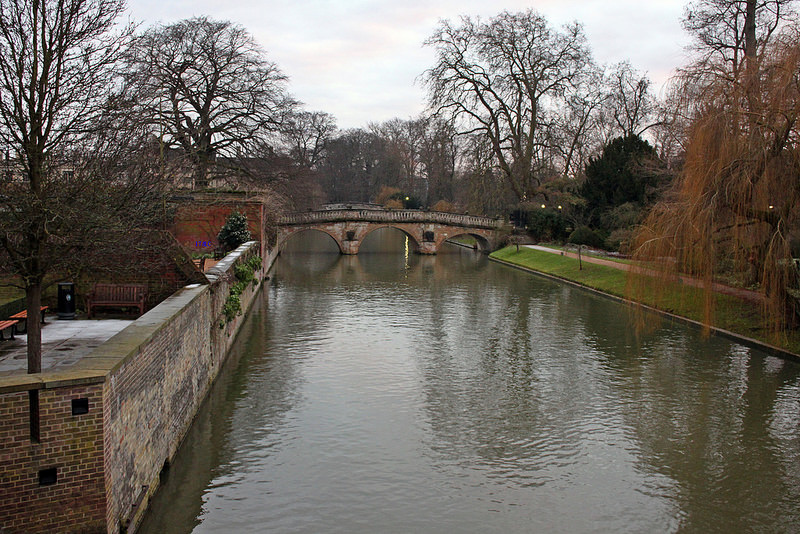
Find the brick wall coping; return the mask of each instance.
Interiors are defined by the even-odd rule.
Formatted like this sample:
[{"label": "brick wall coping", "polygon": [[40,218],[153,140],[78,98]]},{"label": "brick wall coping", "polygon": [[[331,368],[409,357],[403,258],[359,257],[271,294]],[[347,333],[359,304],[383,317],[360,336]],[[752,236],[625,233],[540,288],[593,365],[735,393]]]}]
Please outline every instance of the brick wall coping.
[{"label": "brick wall coping", "polygon": [[104,374],[99,374],[95,371],[89,370],[84,371],[69,369],[67,370],[33,374],[18,375],[19,374],[0,377],[0,394],[12,393],[37,389],[50,389],[68,386],[76,386],[100,383],[104,382],[105,378]]},{"label": "brick wall coping", "polygon": [[235,262],[249,249],[258,243],[257,241],[248,241],[227,255],[211,268],[205,272],[206,277],[212,282],[216,281],[221,276],[228,271]]}]

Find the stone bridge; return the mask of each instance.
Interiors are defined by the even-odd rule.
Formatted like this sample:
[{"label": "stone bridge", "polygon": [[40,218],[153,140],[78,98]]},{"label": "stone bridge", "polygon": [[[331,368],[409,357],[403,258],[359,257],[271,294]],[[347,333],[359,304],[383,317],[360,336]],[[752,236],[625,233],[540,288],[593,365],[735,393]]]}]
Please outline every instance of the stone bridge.
[{"label": "stone bridge", "polygon": [[503,236],[507,233],[504,229],[506,225],[502,219],[497,219],[449,213],[413,210],[352,209],[328,209],[287,215],[278,219],[277,246],[280,251],[285,242],[295,234],[309,230],[321,231],[332,237],[337,244],[342,254],[357,254],[361,243],[368,234],[380,228],[392,228],[400,230],[407,235],[416,252],[422,254],[436,254],[443,242],[451,238],[463,235],[471,236],[476,240],[478,249],[487,253],[499,248]]}]

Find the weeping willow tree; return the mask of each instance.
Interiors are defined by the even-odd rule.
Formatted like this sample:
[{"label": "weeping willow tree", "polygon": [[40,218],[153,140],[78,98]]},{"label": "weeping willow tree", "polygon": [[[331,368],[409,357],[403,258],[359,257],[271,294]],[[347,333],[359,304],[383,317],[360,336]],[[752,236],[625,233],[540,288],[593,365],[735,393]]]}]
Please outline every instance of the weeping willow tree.
[{"label": "weeping willow tree", "polygon": [[[785,32],[760,54],[747,57],[750,62],[733,77],[704,73],[700,99],[695,102],[695,118],[689,131],[684,170],[663,201],[657,204],[638,232],[636,256],[659,270],[663,282],[680,273],[703,280],[705,320],[709,325],[714,313],[713,281],[721,280],[760,290],[763,295],[765,325],[777,333],[797,325],[797,312],[794,305],[798,279],[792,258],[791,241],[800,238],[800,64],[800,42],[796,29]],[[634,292],[646,291],[643,283],[633,283]],[[666,283],[658,283],[663,297]]]}]

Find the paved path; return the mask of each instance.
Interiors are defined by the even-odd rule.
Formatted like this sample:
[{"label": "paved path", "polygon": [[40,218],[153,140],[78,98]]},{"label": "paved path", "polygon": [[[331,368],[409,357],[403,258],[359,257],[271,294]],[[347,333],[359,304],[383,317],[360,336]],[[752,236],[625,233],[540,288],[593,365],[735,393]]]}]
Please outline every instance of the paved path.
[{"label": "paved path", "polygon": [[[42,325],[42,371],[63,369],[72,365],[117,333],[133,322],[133,320],[113,319],[89,320],[62,320],[48,317],[46,323]],[[0,341],[0,376],[5,375],[27,373],[27,335],[18,333],[13,340]]]},{"label": "paved path", "polygon": [[[659,273],[655,271],[642,268],[635,265],[613,261],[584,254],[581,254],[581,261],[610,267],[627,271],[634,269],[641,273],[653,276],[657,276]],[[712,289],[717,292],[734,296],[756,303],[763,303],[764,297],[761,293],[744,289],[729,286],[717,283],[712,283]],[[558,254],[577,259],[578,257],[577,253],[535,245],[520,245],[525,247],[540,251]],[[680,275],[678,277],[683,284],[696,287],[705,287],[705,283],[701,280],[686,276]]]}]

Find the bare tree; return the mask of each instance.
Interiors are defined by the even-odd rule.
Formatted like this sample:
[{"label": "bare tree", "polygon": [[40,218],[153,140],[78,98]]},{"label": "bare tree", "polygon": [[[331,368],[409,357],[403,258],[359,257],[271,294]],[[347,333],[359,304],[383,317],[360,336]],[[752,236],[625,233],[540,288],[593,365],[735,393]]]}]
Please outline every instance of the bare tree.
[{"label": "bare tree", "polygon": [[284,142],[288,147],[290,154],[298,165],[311,169],[315,168],[325,156],[325,152],[328,142],[336,130],[335,118],[329,113],[300,111],[289,115],[285,124],[281,131]]},{"label": "bare tree", "polygon": [[535,196],[542,176],[551,174],[549,126],[552,122],[551,101],[562,99],[573,90],[578,76],[590,65],[591,60],[582,29],[577,23],[565,26],[562,31],[553,30],[541,15],[531,10],[519,13],[504,12],[486,22],[463,17],[459,27],[445,20],[426,44],[436,49],[437,63],[423,75],[429,91],[429,102],[435,112],[448,115],[459,124],[461,133],[480,133],[488,138],[497,164],[512,190],[521,201]]},{"label": "bare tree", "polygon": [[396,182],[381,184],[386,186],[396,185],[406,193],[415,195],[423,205],[431,205],[440,200],[452,201],[457,153],[456,133],[451,123],[436,117],[420,117],[414,119],[404,120],[396,118],[370,127],[371,132],[382,140],[388,152],[401,164],[402,174]]},{"label": "bare tree", "polygon": [[370,132],[382,140],[386,149],[402,166],[402,173],[398,178],[396,184],[407,193],[420,194],[418,183],[421,177],[421,164],[420,155],[425,127],[425,120],[404,120],[397,118],[378,124],[370,124]]},{"label": "bare tree", "polygon": [[195,186],[206,187],[209,172],[215,164],[223,161],[230,164],[276,134],[295,104],[286,89],[286,78],[277,65],[267,60],[261,48],[244,28],[227,21],[213,21],[201,16],[165,26],[156,26],[138,37],[127,62],[127,77],[131,97],[140,105],[166,145],[181,148],[193,161]]},{"label": "bare tree", "polygon": [[[0,3],[0,138],[10,153],[11,181],[3,187],[0,197],[0,246],[5,267],[20,278],[25,291],[28,316],[28,373],[41,371],[41,332],[38,318],[42,289],[46,276],[57,268],[61,259],[74,252],[62,245],[75,244],[76,232],[90,243],[102,212],[93,212],[91,200],[107,188],[94,186],[100,178],[85,159],[76,158],[69,152],[92,146],[99,147],[104,143],[92,144],[89,139],[102,130],[99,119],[106,114],[113,83],[112,67],[132,31],[112,32],[115,21],[124,8],[122,0],[19,0]],[[84,217],[78,221],[72,216],[77,213]]]},{"label": "bare tree", "polygon": [[424,126],[419,156],[426,185],[423,201],[425,205],[433,205],[438,201],[454,201],[456,193],[456,166],[460,151],[456,136],[456,132],[452,124],[446,121],[434,117],[422,119]]},{"label": "bare tree", "polygon": [[382,186],[399,187],[403,185],[401,181],[404,174],[404,164],[393,149],[388,144],[386,139],[374,133],[361,129],[350,129],[342,132],[330,140],[327,149],[327,155],[319,169],[321,181],[330,201],[337,202],[368,202],[375,197]]},{"label": "bare tree", "polygon": [[628,61],[617,64],[609,74],[609,97],[608,104],[620,137],[639,136],[654,124],[650,122],[656,109],[655,100],[649,91],[650,81],[648,77],[635,70]]},{"label": "bare tree", "polygon": [[589,158],[596,153],[606,140],[603,136],[602,113],[609,96],[605,81],[600,69],[588,68],[582,75],[576,78],[573,90],[558,104],[551,129],[551,149],[560,159],[561,177],[566,178],[575,178],[581,174]]},{"label": "bare tree", "polygon": [[725,72],[729,79],[735,79],[739,77],[748,57],[753,59],[762,56],[772,38],[783,25],[793,20],[796,14],[792,5],[795,0],[696,0],[687,6],[683,20],[684,28],[695,37],[695,48],[700,54],[700,60],[696,66],[701,66],[705,69],[712,68],[718,73]]}]

